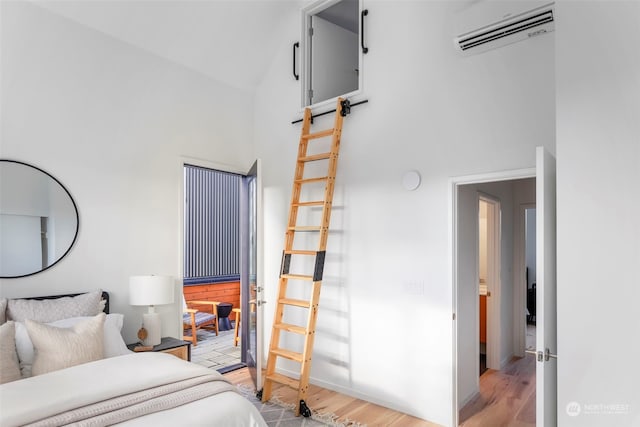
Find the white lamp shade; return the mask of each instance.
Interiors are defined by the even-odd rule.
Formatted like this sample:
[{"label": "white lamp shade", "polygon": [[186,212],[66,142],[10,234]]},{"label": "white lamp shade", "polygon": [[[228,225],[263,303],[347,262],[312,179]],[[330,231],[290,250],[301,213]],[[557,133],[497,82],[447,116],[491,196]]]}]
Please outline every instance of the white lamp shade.
[{"label": "white lamp shade", "polygon": [[130,277],[129,285],[130,305],[139,306],[150,306],[166,304],[170,304],[174,302],[174,282],[172,277],[166,276],[160,276],[149,275],[145,276],[134,276]]}]

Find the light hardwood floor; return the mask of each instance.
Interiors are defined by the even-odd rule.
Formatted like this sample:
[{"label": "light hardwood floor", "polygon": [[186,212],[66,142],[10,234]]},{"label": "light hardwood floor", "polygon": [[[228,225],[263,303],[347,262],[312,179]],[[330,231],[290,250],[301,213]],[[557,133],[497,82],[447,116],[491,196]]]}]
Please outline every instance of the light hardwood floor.
[{"label": "light hardwood floor", "polygon": [[[501,371],[489,370],[480,377],[480,393],[469,402],[460,412],[460,427],[535,427],[535,356],[528,355],[523,358],[515,358]],[[310,408],[321,413],[332,413],[339,417],[339,421],[355,421],[369,426],[402,427],[433,427],[438,425],[361,400],[332,391],[311,385],[307,402]],[[253,385],[248,369],[244,368],[224,374],[233,384]],[[286,403],[294,403],[296,399],[296,391],[285,386],[274,385],[274,394]]]},{"label": "light hardwood floor", "polygon": [[535,427],[535,373],[536,363],[534,355],[528,355],[523,358],[513,358],[507,366],[500,371],[490,369],[480,377],[480,393],[464,406],[460,412],[460,427],[482,427],[486,426],[499,427],[505,426],[512,427]]},{"label": "light hardwood floor", "polygon": [[[316,386],[310,385],[307,402],[308,406],[313,410],[322,413],[333,414],[339,417],[338,421],[354,421],[372,427],[437,427],[438,425],[364,401]],[[248,369],[244,368],[224,374],[233,383],[248,386],[253,385]],[[297,391],[283,385],[273,385],[273,394],[278,396],[285,403],[295,403]]]}]

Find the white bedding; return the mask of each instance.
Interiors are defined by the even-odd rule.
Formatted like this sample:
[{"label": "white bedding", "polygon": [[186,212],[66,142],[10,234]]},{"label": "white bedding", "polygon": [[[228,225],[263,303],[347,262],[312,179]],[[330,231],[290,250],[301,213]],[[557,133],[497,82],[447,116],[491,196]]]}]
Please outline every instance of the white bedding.
[{"label": "white bedding", "polygon": [[[126,426],[198,425],[251,426],[267,426],[255,407],[238,393],[216,372],[195,364],[183,361],[174,356],[162,353],[136,353],[101,360],[29,378],[0,385],[0,426],[7,427],[34,423],[62,413],[137,392],[202,376],[214,375],[220,386],[216,394],[170,409],[165,409],[122,422]],[[92,424],[89,418],[85,425],[102,425]]]}]

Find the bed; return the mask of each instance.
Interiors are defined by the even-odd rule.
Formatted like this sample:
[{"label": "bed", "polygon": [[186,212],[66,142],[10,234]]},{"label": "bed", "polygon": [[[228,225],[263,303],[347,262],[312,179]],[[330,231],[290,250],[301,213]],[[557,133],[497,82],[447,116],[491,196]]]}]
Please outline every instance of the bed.
[{"label": "bed", "polygon": [[[115,337],[114,330],[120,335],[122,315],[108,314],[108,295],[104,296],[100,290],[98,298],[94,293],[40,300],[0,300],[0,427],[19,426],[102,425],[145,426],[180,425],[267,426],[254,405],[238,393],[238,389],[217,372],[164,353],[134,353],[128,350],[121,337]],[[33,348],[30,360],[24,336],[25,332]],[[88,304],[90,308],[77,307]]]}]

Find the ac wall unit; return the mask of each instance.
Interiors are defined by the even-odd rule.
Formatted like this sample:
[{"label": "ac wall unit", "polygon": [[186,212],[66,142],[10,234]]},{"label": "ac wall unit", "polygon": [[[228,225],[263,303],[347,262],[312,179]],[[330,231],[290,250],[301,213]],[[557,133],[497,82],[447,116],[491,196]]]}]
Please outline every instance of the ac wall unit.
[{"label": "ac wall unit", "polygon": [[455,44],[460,51],[468,55],[485,51],[548,33],[554,30],[554,2],[548,3],[521,1],[489,1],[485,0],[461,12],[457,19],[457,28],[455,40]]}]

